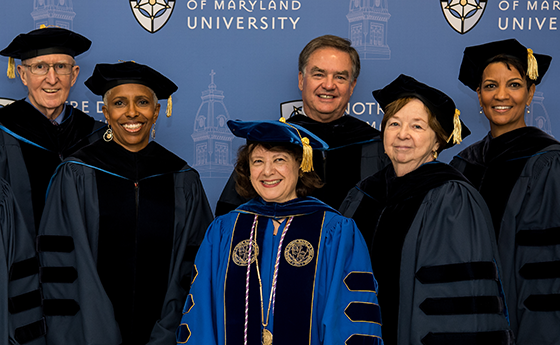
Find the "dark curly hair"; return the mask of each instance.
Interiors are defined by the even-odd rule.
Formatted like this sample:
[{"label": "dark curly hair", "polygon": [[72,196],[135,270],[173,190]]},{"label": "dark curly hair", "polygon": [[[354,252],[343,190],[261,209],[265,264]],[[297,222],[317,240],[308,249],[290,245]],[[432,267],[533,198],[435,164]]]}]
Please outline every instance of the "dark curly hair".
[{"label": "dark curly hair", "polygon": [[[258,196],[250,180],[250,158],[253,151],[259,146],[269,151],[280,152],[285,152],[294,157],[297,162],[301,163],[303,154],[303,149],[297,145],[288,143],[260,142],[250,142],[239,148],[235,170],[237,175],[235,188],[239,195],[245,198],[253,198]],[[304,197],[310,195],[314,190],[323,186],[321,179],[314,171],[303,173],[300,167],[298,181],[296,187],[296,193],[298,197]]]}]

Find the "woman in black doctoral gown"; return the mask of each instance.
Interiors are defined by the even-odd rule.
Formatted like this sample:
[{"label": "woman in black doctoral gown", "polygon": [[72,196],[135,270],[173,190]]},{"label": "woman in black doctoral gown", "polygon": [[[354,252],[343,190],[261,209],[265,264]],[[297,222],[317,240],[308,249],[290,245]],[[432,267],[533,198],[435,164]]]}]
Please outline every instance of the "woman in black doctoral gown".
[{"label": "woman in black doctoral gown", "polygon": [[456,169],[435,160],[439,152],[458,143],[470,133],[460,120],[453,101],[446,94],[402,74],[383,89],[374,91],[373,95],[385,112],[382,122],[382,134],[385,150],[392,164],[361,182],[351,190],[341,208],[343,214],[355,220],[369,247],[373,271],[379,283],[378,297],[383,319],[383,336],[386,344],[513,344],[506,317],[507,313],[499,280],[500,267],[489,212],[481,196]]},{"label": "woman in black doctoral gown", "polygon": [[487,136],[459,153],[450,163],[467,177],[480,192],[486,201],[491,213],[503,269],[503,281],[510,313],[511,327],[519,344],[558,344],[560,340],[560,259],[560,213],[557,208],[560,203],[560,143],[536,127],[526,126],[525,113],[531,117],[530,108],[536,85],[540,83],[551,62],[550,56],[533,53],[513,38],[465,48],[459,80],[477,93],[481,108],[490,125],[490,131]]},{"label": "woman in black doctoral gown", "polygon": [[104,97],[103,112],[110,126],[103,138],[75,153],[58,167],[49,189],[46,210],[41,224],[38,248],[44,273],[42,280],[49,331],[47,336],[48,344],[174,344],[182,308],[189,289],[192,264],[197,249],[212,218],[211,212],[198,173],[183,160],[153,141],[149,141],[150,130],[157,119],[160,107],[158,100],[168,98],[177,88],[174,83],[150,67],[130,62],[114,64],[99,64],[86,82],[91,91]]}]

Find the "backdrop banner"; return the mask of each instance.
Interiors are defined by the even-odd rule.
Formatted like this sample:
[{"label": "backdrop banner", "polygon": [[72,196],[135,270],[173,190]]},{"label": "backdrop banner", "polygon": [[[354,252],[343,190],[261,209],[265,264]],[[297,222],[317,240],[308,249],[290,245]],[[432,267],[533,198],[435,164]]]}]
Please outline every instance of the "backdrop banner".
[{"label": "backdrop banner", "polygon": [[[225,125],[228,119],[279,119],[281,103],[301,99],[297,78],[299,53],[310,40],[325,33],[350,38],[361,56],[362,70],[356,87],[347,109],[348,113],[378,128],[383,114],[370,92],[381,88],[403,73],[445,92],[453,98],[464,121],[474,133],[461,144],[443,152],[439,159],[447,163],[460,150],[485,136],[489,130],[488,122],[480,111],[477,95],[457,80],[464,47],[513,37],[536,52],[553,56],[551,67],[536,91],[526,122],[553,135],[560,133],[560,121],[553,115],[560,113],[560,85],[553,80],[560,80],[560,34],[559,30],[560,0],[548,0],[279,0],[107,0],[85,1],[59,0],[2,1],[0,15],[0,47],[5,48],[17,34],[33,30],[43,24],[71,29],[91,39],[93,43],[89,51],[77,57],[80,74],[67,102],[102,121],[101,98],[92,94],[83,83],[91,74],[96,63],[112,63],[131,60],[151,66],[173,80],[180,87],[173,97],[173,115],[168,118],[161,115],[156,125],[156,140],[181,157],[200,172],[210,202],[213,208],[233,167],[237,149],[244,141],[233,137]],[[18,78],[12,80],[0,77],[0,106],[26,96],[26,89]],[[0,68],[8,68],[8,58],[0,56]]]}]

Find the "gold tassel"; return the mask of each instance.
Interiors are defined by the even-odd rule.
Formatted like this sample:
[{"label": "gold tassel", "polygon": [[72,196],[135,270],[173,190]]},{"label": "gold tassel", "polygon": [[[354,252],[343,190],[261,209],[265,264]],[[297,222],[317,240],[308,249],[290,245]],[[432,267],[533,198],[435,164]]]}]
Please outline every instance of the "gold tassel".
[{"label": "gold tassel", "polygon": [[538,64],[532,49],[527,49],[528,55],[528,62],[527,60],[528,66],[527,75],[531,80],[535,80],[539,77],[538,70]]},{"label": "gold tassel", "polygon": [[303,147],[303,156],[301,166],[300,166],[303,172],[306,173],[314,170],[313,167],[313,162],[312,158],[313,154],[313,151],[308,138],[306,137],[301,138],[301,139]]},{"label": "gold tassel", "polygon": [[313,165],[313,151],[308,138],[306,137],[301,137],[299,130],[290,124],[286,122],[286,119],[282,116],[279,121],[295,129],[298,134],[301,140],[303,149],[303,154],[302,161],[300,167],[302,172],[306,173],[314,170]]},{"label": "gold tassel", "polygon": [[170,95],[167,101],[166,116],[169,117],[172,115],[172,99],[171,95]]},{"label": "gold tassel", "polygon": [[451,134],[447,140],[448,143],[453,137],[453,144],[460,144],[462,141],[462,128],[461,123],[459,117],[461,112],[457,109],[455,109],[454,117],[453,118],[453,122],[454,128]]},{"label": "gold tassel", "polygon": [[15,61],[13,57],[9,57],[7,75],[9,79],[14,79],[15,77]]}]

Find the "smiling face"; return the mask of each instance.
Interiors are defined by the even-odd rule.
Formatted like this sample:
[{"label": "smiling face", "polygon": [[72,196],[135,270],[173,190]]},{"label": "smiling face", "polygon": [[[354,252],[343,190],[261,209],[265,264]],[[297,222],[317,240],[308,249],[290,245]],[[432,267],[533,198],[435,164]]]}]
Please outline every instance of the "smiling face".
[{"label": "smiling face", "polygon": [[437,142],[436,133],[430,128],[428,120],[429,116],[423,103],[417,99],[411,99],[408,103],[392,116],[388,120],[384,129],[383,136],[384,148],[393,165],[397,176],[402,176],[414,170],[424,163],[433,161],[432,153],[438,149],[439,145]]},{"label": "smiling face", "polygon": [[103,112],[108,123],[113,130],[114,140],[126,149],[133,152],[138,152],[147,146],[149,142],[149,135],[151,127],[156,121],[160,110],[160,104],[156,102],[154,94],[152,90],[146,86],[139,84],[122,84],[111,89],[106,93],[107,104],[102,107]]},{"label": "smiling face", "polygon": [[527,88],[527,81],[520,74],[518,70],[513,67],[508,68],[506,64],[502,62],[496,62],[488,65],[483,72],[481,86],[477,91],[480,104],[483,110],[485,115],[490,122],[492,136],[495,137],[513,130],[519,128],[526,126],[524,116],[526,106],[530,105],[535,91],[535,86],[534,84]]},{"label": "smiling face", "polygon": [[328,47],[319,49],[312,53],[304,69],[305,73],[299,72],[298,79],[303,101],[305,114],[315,121],[322,122],[330,122],[342,117],[352,94],[357,80],[351,80],[352,70],[352,62],[349,54],[334,48]]},{"label": "smiling face", "polygon": [[274,151],[268,150],[259,145],[252,152],[249,158],[250,178],[251,183],[258,195],[268,202],[273,202],[282,203],[297,198],[296,187],[298,181],[299,163],[290,153],[283,151]]},{"label": "smiling face", "polygon": [[28,89],[28,97],[30,102],[42,113],[50,119],[53,120],[61,114],[70,91],[76,80],[79,73],[79,66],[73,66],[71,74],[67,75],[60,75],[55,72],[54,68],[49,68],[47,75],[38,75],[31,73],[30,68],[23,65],[32,65],[42,63],[46,65],[52,65],[57,63],[74,64],[74,60],[71,56],[64,54],[51,54],[34,57],[23,61],[22,64],[17,66],[18,72],[23,83]]}]

